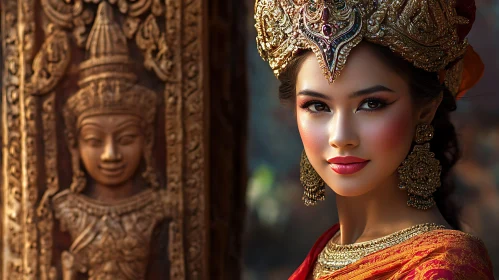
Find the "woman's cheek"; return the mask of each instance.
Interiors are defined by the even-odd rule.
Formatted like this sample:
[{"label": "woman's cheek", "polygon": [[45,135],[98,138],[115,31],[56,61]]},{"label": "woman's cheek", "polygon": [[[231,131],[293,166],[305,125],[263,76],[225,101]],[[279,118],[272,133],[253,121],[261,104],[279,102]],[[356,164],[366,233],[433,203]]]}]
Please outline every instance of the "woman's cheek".
[{"label": "woman's cheek", "polygon": [[320,120],[308,116],[304,113],[297,116],[298,120],[298,127],[301,138],[306,151],[309,158],[314,157],[314,155],[321,155],[324,147],[328,145],[327,128],[327,124],[323,124]]},{"label": "woman's cheek", "polygon": [[372,148],[378,151],[382,151],[390,153],[398,150],[401,148],[406,149],[407,146],[410,146],[413,132],[413,123],[410,115],[402,114],[395,117],[391,116],[384,118],[377,119],[373,122],[365,122],[361,131],[364,131],[365,135],[364,139],[371,139],[370,143]]}]

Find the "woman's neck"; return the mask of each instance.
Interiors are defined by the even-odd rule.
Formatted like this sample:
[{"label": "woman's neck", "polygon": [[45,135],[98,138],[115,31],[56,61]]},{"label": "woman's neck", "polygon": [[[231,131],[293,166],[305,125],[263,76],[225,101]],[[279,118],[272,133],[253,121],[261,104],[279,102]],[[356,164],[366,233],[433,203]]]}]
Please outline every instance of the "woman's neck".
[{"label": "woman's neck", "polygon": [[345,197],[337,195],[336,198],[340,227],[340,234],[336,242],[340,244],[349,244],[366,241],[378,238],[415,225],[425,223],[436,223],[450,228],[436,206],[426,211],[407,206],[407,192],[398,188],[398,180],[395,174],[386,182],[367,193],[361,196],[353,197]]}]

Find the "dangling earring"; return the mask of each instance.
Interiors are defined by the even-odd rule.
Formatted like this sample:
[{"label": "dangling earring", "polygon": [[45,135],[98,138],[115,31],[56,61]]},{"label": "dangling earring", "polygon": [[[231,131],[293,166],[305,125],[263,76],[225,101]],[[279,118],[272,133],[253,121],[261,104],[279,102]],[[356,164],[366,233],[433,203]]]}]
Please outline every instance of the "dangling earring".
[{"label": "dangling earring", "polygon": [[440,181],[441,167],[433,152],[430,152],[430,145],[429,141],[433,138],[434,130],[430,124],[421,124],[417,126],[415,138],[416,143],[412,151],[397,170],[399,174],[400,181],[399,188],[408,190],[408,200],[407,205],[421,210],[425,210],[429,209],[435,205],[433,194],[440,185]]},{"label": "dangling earring", "polygon": [[312,166],[309,161],[304,150],[301,155],[300,168],[300,181],[304,189],[304,193],[302,198],[306,206],[312,206],[317,204],[317,201],[325,199],[325,183]]}]

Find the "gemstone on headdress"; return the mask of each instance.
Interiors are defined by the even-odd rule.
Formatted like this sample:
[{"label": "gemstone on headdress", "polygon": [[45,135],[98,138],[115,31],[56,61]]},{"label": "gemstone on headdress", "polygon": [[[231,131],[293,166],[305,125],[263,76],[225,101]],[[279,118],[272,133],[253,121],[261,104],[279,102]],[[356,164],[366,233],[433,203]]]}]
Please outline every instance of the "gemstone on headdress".
[{"label": "gemstone on headdress", "polygon": [[325,7],[322,13],[322,19],[325,23],[326,22],[329,20],[330,14],[329,10],[326,6],[326,9]]},{"label": "gemstone on headdress", "polygon": [[331,37],[332,31],[332,27],[328,24],[324,25],[323,24],[322,30],[324,35],[329,37],[330,35]]}]

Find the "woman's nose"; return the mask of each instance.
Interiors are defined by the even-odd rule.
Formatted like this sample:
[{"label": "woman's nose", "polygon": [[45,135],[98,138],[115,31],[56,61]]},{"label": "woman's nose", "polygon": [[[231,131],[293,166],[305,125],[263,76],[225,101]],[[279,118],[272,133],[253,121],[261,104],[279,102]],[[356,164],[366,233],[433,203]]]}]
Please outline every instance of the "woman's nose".
[{"label": "woman's nose", "polygon": [[329,130],[330,135],[329,140],[329,145],[335,148],[341,149],[352,148],[358,146],[360,141],[357,132],[357,128],[353,119],[353,116],[343,113],[336,113],[331,122]]}]

